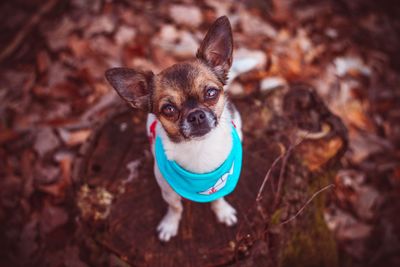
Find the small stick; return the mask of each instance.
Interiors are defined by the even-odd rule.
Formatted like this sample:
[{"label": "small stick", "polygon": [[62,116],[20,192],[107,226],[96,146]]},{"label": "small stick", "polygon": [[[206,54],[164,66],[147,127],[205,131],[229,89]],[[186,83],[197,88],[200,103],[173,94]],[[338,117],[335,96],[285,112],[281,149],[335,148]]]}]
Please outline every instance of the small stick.
[{"label": "small stick", "polygon": [[279,161],[283,156],[285,154],[282,154],[276,158],[267,172],[260,188],[256,198],[256,202],[259,202],[261,199],[261,195],[267,181],[268,181],[272,170]]},{"label": "small stick", "polygon": [[278,181],[278,185],[277,189],[275,193],[274,202],[274,206],[276,207],[278,203],[278,200],[280,195],[283,182],[283,175],[286,167],[287,161],[291,153],[290,153],[294,146],[291,146],[288,150],[284,156],[281,168],[279,175]]},{"label": "small stick", "polygon": [[332,187],[334,187],[334,184],[330,184],[326,186],[314,193],[310,199],[304,204],[296,214],[287,220],[284,221],[279,224],[282,225],[283,225],[288,223],[293,220],[302,213],[302,212],[309,203],[318,195],[322,192]]},{"label": "small stick", "polygon": [[280,172],[278,179],[278,185],[276,193],[275,191],[274,204],[274,208],[275,210],[278,205],[280,200],[280,196],[282,188],[283,182],[283,175],[286,167],[287,161],[292,151],[293,150],[299,145],[303,142],[304,139],[300,139],[295,145],[291,144],[284,157]]},{"label": "small stick", "polygon": [[[281,155],[276,158],[267,172],[260,188],[256,198],[256,202],[258,202],[262,199],[261,195],[267,181],[269,180],[270,176],[271,173],[273,169],[282,158],[284,158],[283,165],[282,163],[282,168],[286,168],[285,167],[287,162],[288,157],[289,157],[292,150],[300,144],[303,140],[302,138],[297,144],[293,145],[291,145],[287,151],[282,153]],[[283,170],[281,169],[280,173],[279,178],[278,190],[275,195],[275,200],[276,198],[276,197],[280,192],[281,183],[281,179],[283,175]]]}]

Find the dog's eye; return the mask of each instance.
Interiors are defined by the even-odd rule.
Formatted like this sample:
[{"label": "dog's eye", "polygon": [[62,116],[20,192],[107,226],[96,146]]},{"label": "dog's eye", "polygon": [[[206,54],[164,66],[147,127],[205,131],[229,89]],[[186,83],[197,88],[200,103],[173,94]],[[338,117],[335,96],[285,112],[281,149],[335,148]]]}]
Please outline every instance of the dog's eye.
[{"label": "dog's eye", "polygon": [[209,88],[206,90],[205,97],[207,99],[213,99],[217,97],[219,93],[219,90],[216,88],[213,87]]},{"label": "dog's eye", "polygon": [[177,110],[172,104],[167,104],[162,107],[162,113],[167,116],[170,117],[174,115]]}]

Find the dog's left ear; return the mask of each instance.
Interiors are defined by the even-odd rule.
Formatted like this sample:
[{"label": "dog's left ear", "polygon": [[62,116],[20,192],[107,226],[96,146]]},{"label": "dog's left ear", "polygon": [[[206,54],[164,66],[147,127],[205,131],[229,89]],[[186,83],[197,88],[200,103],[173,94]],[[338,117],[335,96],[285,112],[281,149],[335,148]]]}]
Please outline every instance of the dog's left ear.
[{"label": "dog's left ear", "polygon": [[215,21],[207,33],[197,52],[196,57],[202,60],[214,70],[220,80],[224,83],[226,82],[229,69],[230,69],[232,62],[233,42],[231,26],[229,21],[226,16],[222,16]]},{"label": "dog's left ear", "polygon": [[123,99],[129,103],[132,107],[142,109],[149,111],[151,110],[151,101],[150,96],[152,88],[152,83],[154,74],[150,71],[145,72],[141,71],[137,71],[132,69],[126,68],[113,68],[106,71],[105,74],[106,78],[120,96]]}]

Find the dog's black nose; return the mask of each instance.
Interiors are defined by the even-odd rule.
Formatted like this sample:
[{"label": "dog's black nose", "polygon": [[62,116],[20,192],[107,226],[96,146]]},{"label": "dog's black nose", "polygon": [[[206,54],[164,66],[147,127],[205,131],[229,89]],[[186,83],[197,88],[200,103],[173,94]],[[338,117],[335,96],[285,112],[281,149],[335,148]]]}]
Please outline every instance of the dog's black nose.
[{"label": "dog's black nose", "polygon": [[190,124],[195,125],[199,125],[204,122],[206,118],[206,114],[202,111],[201,110],[197,110],[192,112],[187,116],[187,120]]}]

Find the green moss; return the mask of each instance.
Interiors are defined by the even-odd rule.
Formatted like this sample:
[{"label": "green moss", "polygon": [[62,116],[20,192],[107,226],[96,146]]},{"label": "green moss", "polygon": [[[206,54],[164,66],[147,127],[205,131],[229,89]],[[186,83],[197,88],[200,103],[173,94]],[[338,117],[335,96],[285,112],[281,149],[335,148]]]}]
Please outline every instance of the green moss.
[{"label": "green moss", "polygon": [[[335,240],[331,232],[327,227],[323,217],[323,213],[325,205],[326,194],[322,193],[313,200],[306,208],[296,221],[291,222],[284,231],[292,231],[291,235],[287,237],[289,239],[284,242],[284,246],[281,251],[280,260],[280,266],[289,267],[304,266],[311,267],[315,266],[334,267],[338,266],[338,254]],[[328,173],[317,177],[313,177],[312,181],[308,189],[310,196],[322,187],[321,184],[328,184],[333,173]]]},{"label": "green moss", "polygon": [[277,209],[273,214],[271,217],[270,222],[271,225],[273,226],[278,225],[281,221],[281,219],[282,209]]},{"label": "green moss", "polygon": [[290,267],[301,266],[318,266],[333,267],[338,266],[338,261],[336,244],[330,232],[327,228],[320,213],[310,224],[307,230],[302,231],[298,231],[292,234],[290,238],[286,243],[286,247],[282,249],[281,262],[280,266]]}]

